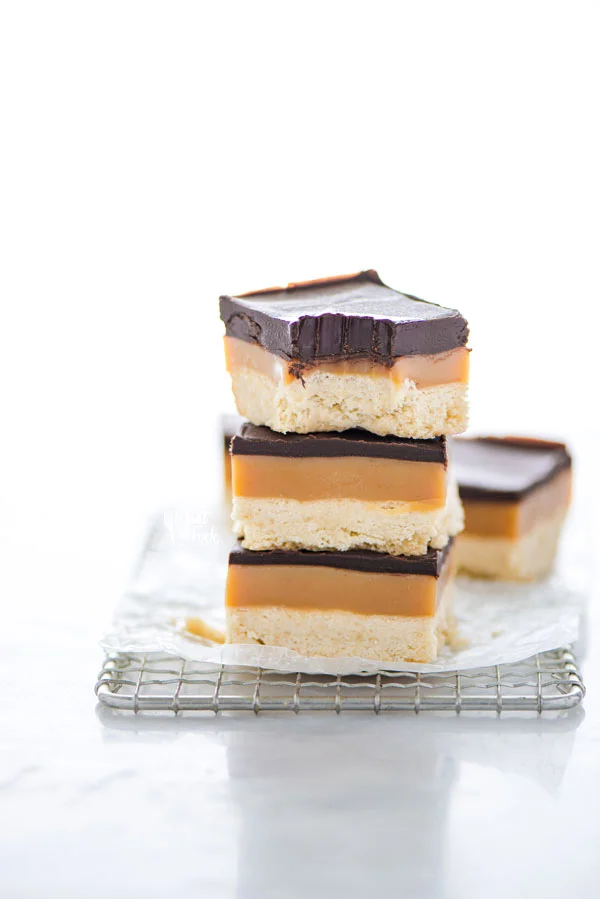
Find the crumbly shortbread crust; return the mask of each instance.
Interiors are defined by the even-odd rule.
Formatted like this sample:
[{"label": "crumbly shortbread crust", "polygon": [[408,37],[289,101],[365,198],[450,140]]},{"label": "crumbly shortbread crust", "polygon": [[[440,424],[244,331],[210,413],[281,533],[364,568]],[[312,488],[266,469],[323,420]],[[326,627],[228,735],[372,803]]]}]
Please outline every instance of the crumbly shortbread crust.
[{"label": "crumbly shortbread crust", "polygon": [[419,389],[408,379],[398,386],[387,378],[373,378],[366,374],[350,374],[340,375],[316,370],[291,383],[277,382],[268,376],[249,367],[237,367],[231,372],[233,391],[238,411],[255,425],[266,425],[276,431],[303,433],[318,431],[339,431],[359,427],[380,435],[427,439],[442,435],[462,434],[468,424],[467,384],[453,383]]},{"label": "crumbly shortbread crust", "polygon": [[294,499],[234,497],[232,517],[234,533],[241,538],[244,548],[252,550],[281,549],[341,550],[366,549],[397,555],[401,554],[418,555],[425,553],[429,546],[439,550],[447,544],[449,537],[454,536],[462,530],[464,518],[456,484],[452,479],[448,486],[446,506],[432,511],[403,511],[405,505],[399,502],[371,503],[349,499],[302,502]]}]

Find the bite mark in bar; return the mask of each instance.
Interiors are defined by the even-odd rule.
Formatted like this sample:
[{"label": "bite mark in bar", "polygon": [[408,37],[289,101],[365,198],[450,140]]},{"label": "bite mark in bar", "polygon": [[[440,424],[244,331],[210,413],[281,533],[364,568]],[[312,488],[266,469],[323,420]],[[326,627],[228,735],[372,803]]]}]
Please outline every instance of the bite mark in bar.
[{"label": "bite mark in bar", "polygon": [[226,336],[224,340],[226,365],[227,371],[231,374],[239,367],[245,367],[269,378],[276,384],[281,383],[288,386],[299,380],[303,382],[309,375],[318,373],[340,376],[366,376],[370,378],[385,379],[392,386],[401,387],[407,380],[417,388],[431,387],[454,383],[467,384],[469,372],[469,350],[465,347],[458,347],[450,351],[434,355],[412,355],[399,357],[389,365],[382,364],[370,357],[349,358],[336,361],[316,361],[303,363],[296,360],[287,360],[259,346],[252,345],[237,338]]},{"label": "bite mark in bar", "polygon": [[460,433],[467,424],[466,388],[469,368],[468,325],[460,313],[388,288],[373,270],[355,274],[220,298],[221,316],[225,324],[226,359],[239,412],[258,425],[265,424],[277,431],[304,433],[362,427],[375,433],[418,438]]},{"label": "bite mark in bar", "polygon": [[394,359],[401,356],[444,353],[466,344],[468,336],[467,322],[458,312],[399,292],[386,286],[373,269],[355,274],[292,284],[285,288],[271,288],[234,297],[224,295],[220,299],[221,316],[226,325],[226,335],[259,345],[283,358],[303,362],[336,361],[354,357],[370,358],[381,363],[391,365]]}]

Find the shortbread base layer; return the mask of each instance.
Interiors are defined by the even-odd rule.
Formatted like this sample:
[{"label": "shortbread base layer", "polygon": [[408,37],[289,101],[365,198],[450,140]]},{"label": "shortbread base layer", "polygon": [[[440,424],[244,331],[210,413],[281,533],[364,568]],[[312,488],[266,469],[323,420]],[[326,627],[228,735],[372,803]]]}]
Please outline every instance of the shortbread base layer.
[{"label": "shortbread base layer", "polygon": [[341,375],[317,371],[309,373],[291,383],[277,382],[263,373],[248,367],[234,366],[231,371],[233,391],[239,413],[256,425],[265,425],[276,431],[303,433],[345,430],[358,427],[379,435],[427,439],[442,435],[461,434],[468,426],[467,387],[464,383],[446,384],[419,389],[408,379],[398,386],[389,379],[372,377],[367,374]]},{"label": "shortbread base layer", "polygon": [[335,550],[367,549],[394,555],[421,555],[427,551],[428,546],[438,549],[444,548],[450,537],[459,533],[463,526],[463,512],[455,482],[448,486],[448,497],[445,507],[427,512],[403,512],[403,504],[398,502],[372,503],[355,500],[324,500],[303,502],[291,499],[238,497],[234,499],[232,516],[234,532],[242,541],[244,548],[252,550],[286,549]]},{"label": "shortbread base layer", "polygon": [[451,578],[444,587],[435,617],[411,617],[357,614],[338,610],[303,610],[279,607],[230,608],[226,610],[226,639],[228,643],[259,644],[286,647],[306,656],[319,656],[332,658],[357,657],[385,662],[430,662],[435,660],[440,650],[451,638],[455,630],[453,607],[453,586]]},{"label": "shortbread base layer", "polygon": [[505,580],[531,580],[543,576],[551,570],[555,557],[566,511],[561,510],[560,515],[539,524],[521,536],[513,539],[498,537],[481,536],[469,533],[463,533],[455,540],[455,551],[459,570],[471,575]]}]

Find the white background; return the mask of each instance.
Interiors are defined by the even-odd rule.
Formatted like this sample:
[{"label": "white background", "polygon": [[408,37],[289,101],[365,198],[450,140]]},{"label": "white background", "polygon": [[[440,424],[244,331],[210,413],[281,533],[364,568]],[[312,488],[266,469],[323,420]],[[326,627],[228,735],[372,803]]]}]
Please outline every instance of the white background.
[{"label": "white background", "polygon": [[[544,733],[496,729],[492,739],[506,754],[490,762],[489,734],[459,720],[445,737],[407,719],[387,719],[374,737],[366,724],[214,723],[202,729],[113,730],[95,713],[91,688],[101,657],[96,645],[127,575],[146,516],[162,504],[212,502],[221,489],[215,420],[231,401],[222,365],[217,295],[372,267],[392,286],[461,310],[472,324],[472,427],[563,436],[589,461],[597,451],[599,176],[599,6],[591,2],[255,2],[4,3],[0,13],[0,257],[2,417],[2,660],[4,784],[11,818],[0,851],[7,897],[51,896],[160,895],[174,883],[180,895],[286,895],[286,852],[292,844],[313,859],[318,825],[345,834],[351,857],[334,854],[340,895],[354,895],[389,875],[395,883],[394,848],[377,827],[402,806],[409,816],[429,797],[442,857],[409,853],[435,875],[411,895],[504,896],[494,872],[511,860],[515,893],[552,895],[575,885],[579,896],[597,895],[597,822],[577,823],[598,787],[600,724],[593,667],[588,669],[587,718],[564,724],[574,750],[554,768],[555,738]],[[441,816],[414,741],[452,766],[450,818]],[[396,748],[405,746],[421,793],[395,780]],[[302,811],[281,845],[273,841],[288,796]],[[241,833],[256,830],[258,810],[269,819],[249,853],[268,880],[256,881]],[[520,775],[547,766],[560,773],[551,786]],[[350,818],[363,813],[370,825],[364,843],[357,842]],[[590,511],[599,485],[594,477],[577,487]],[[278,740],[275,787],[264,759]],[[470,865],[471,854],[488,846],[489,864]],[[320,784],[319,764],[330,772],[329,792]],[[395,784],[391,804],[381,771]],[[377,855],[374,834],[385,849],[385,864]],[[24,633],[36,652],[23,653]]]}]

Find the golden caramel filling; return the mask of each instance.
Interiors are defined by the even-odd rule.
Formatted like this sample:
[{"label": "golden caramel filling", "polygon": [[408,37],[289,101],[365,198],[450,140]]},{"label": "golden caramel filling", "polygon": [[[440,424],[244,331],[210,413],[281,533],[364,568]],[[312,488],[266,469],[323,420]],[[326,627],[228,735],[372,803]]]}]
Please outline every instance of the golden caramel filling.
[{"label": "golden caramel filling", "polygon": [[224,483],[226,492],[231,493],[232,487],[232,459],[229,450],[225,448],[224,454],[223,469]]},{"label": "golden caramel filling", "polygon": [[435,577],[422,575],[377,573],[332,568],[320,566],[290,565],[229,565],[225,603],[228,608],[269,607],[285,607],[308,610],[340,610],[361,614],[431,617],[435,615],[439,590],[444,586]]},{"label": "golden caramel filling", "polygon": [[465,347],[459,347],[444,353],[429,355],[401,356],[390,367],[367,359],[352,359],[330,362],[317,362],[309,364],[290,362],[256,345],[248,343],[237,338],[224,337],[226,364],[228,372],[241,367],[251,368],[278,382],[293,383],[300,376],[307,376],[316,371],[339,375],[364,375],[388,378],[398,385],[408,379],[420,388],[452,383],[467,383],[469,371],[469,350]]},{"label": "golden caramel filling", "polygon": [[443,507],[446,499],[446,469],[442,463],[419,462],[365,457],[290,457],[233,455],[232,462],[233,495],[241,497],[284,498],[302,501],[313,501],[327,499],[353,499],[368,502],[402,502],[407,504],[407,511],[416,510],[427,511]]},{"label": "golden caramel filling", "polygon": [[465,534],[515,539],[528,532],[537,524],[566,510],[569,504],[571,489],[571,470],[560,473],[550,482],[535,490],[519,502],[485,501],[463,500],[465,515]]}]

